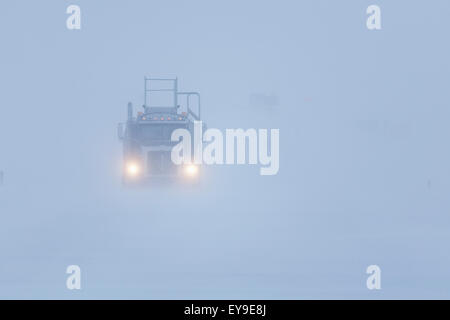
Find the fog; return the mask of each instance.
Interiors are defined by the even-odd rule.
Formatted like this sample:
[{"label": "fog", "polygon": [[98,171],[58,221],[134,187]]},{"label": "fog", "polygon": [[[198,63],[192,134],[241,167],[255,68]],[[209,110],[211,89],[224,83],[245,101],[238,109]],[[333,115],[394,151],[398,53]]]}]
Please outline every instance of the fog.
[{"label": "fog", "polygon": [[[449,1],[376,1],[382,11],[382,30],[370,31],[366,28],[366,8],[375,1],[161,1],[4,1],[0,6],[0,170],[5,174],[0,190],[0,298],[77,299],[111,298],[132,299],[270,299],[333,298],[383,299],[400,298],[450,298],[449,211],[450,207],[449,92],[450,73],[447,14],[450,9]],[[126,121],[126,104],[131,101],[139,112],[144,100],[144,76],[178,77],[180,90],[201,92],[202,118],[210,128],[280,129],[280,169],[276,176],[260,176],[259,165],[218,165],[205,167],[201,183],[195,186],[169,185],[126,189],[121,184],[122,146],[117,137],[117,123]],[[366,267],[375,264],[382,269],[381,291],[366,289]],[[73,3],[81,7],[81,30],[66,29],[66,7]],[[67,265],[80,265],[82,290],[66,289]]]}]

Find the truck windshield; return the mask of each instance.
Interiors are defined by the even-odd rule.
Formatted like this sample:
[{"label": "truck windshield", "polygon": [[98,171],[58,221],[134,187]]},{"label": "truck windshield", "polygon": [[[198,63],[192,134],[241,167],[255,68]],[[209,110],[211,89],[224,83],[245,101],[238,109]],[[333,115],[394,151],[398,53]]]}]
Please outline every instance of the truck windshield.
[{"label": "truck windshield", "polygon": [[176,124],[142,124],[139,128],[138,133],[139,137],[147,141],[152,140],[170,140],[172,132],[176,129],[184,127]]}]

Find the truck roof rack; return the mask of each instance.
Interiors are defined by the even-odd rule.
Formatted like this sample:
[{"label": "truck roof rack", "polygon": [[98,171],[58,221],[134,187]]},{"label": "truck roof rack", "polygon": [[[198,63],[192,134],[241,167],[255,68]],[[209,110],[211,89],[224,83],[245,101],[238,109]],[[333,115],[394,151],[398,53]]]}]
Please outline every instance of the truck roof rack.
[{"label": "truck roof rack", "polygon": [[[176,113],[179,107],[178,102],[178,97],[185,97],[185,103],[188,116],[189,115],[195,120],[200,120],[201,113],[200,98],[200,94],[197,92],[178,92],[178,82],[177,78],[158,78],[144,77],[144,108],[146,113],[153,112],[160,112],[166,108],[168,112],[172,112]],[[148,105],[151,100],[151,92],[172,92],[173,96],[173,104],[168,106],[152,106]],[[197,113],[193,112],[191,108],[191,96],[197,96]],[[158,82],[171,82],[168,87],[156,88],[153,85]]]}]

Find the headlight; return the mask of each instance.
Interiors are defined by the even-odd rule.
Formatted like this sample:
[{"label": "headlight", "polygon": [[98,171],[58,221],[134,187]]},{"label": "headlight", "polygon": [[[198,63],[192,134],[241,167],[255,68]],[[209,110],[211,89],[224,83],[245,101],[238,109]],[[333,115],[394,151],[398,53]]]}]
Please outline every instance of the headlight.
[{"label": "headlight", "polygon": [[129,176],[136,176],[139,172],[139,166],[135,163],[128,163],[126,167],[126,170]]},{"label": "headlight", "polygon": [[185,175],[192,177],[197,176],[198,172],[198,166],[194,165],[187,165],[184,167],[184,171]]}]

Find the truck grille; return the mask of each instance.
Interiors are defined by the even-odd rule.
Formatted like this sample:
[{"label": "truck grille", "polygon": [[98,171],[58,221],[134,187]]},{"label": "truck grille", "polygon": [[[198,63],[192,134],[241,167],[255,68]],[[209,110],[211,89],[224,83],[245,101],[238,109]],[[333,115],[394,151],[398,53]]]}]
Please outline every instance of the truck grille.
[{"label": "truck grille", "polygon": [[147,159],[147,171],[149,175],[175,175],[177,171],[177,167],[171,160],[171,151],[149,151]]}]

